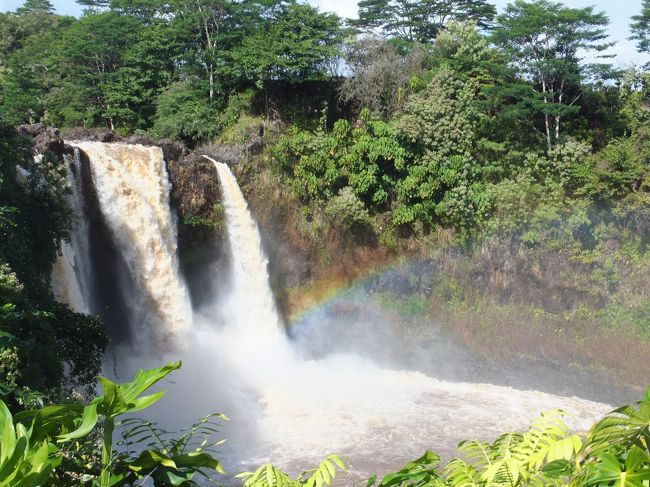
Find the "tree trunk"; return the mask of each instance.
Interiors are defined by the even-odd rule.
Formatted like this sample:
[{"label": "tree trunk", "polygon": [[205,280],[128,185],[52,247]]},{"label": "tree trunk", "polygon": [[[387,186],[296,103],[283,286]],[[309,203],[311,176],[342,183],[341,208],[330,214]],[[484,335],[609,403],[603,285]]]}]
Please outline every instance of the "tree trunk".
[{"label": "tree trunk", "polygon": [[211,63],[209,69],[209,96],[211,105],[214,99],[214,64]]},{"label": "tree trunk", "polygon": [[[560,119],[561,119],[560,115],[556,115],[555,118],[555,143],[557,144],[559,140],[560,134]],[[560,91],[558,101],[561,105],[563,98],[564,80],[562,80],[560,87]]]},{"label": "tree trunk", "polygon": [[[549,153],[552,148],[552,142],[551,138],[550,125],[549,114],[545,112],[544,116],[545,120],[545,128],[547,143],[547,149]],[[542,77],[542,91],[544,95],[543,99],[545,104],[548,104],[548,99],[546,94],[547,92],[547,88],[546,81],[544,77]]]}]

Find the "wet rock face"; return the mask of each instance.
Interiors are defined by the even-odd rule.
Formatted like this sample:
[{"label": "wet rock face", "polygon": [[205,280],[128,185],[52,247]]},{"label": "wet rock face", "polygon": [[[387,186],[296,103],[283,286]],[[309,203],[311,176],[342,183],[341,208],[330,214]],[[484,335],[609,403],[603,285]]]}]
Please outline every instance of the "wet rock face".
[{"label": "wet rock face", "polygon": [[270,122],[262,122],[252,125],[242,132],[239,136],[242,140],[230,143],[218,143],[205,145],[197,148],[196,152],[208,155],[214,159],[229,165],[235,165],[252,157],[261,155],[268,142],[284,130],[284,125],[279,121],[272,121]]},{"label": "wet rock face", "polygon": [[16,126],[16,131],[24,136],[31,138],[35,153],[44,154],[48,152],[52,152],[61,157],[65,150],[65,145],[59,129],[54,127],[47,127],[41,123],[36,124],[24,124]]},{"label": "wet rock face", "polygon": [[106,142],[118,142],[123,139],[113,132],[107,129],[85,128],[75,127],[77,128],[65,129],[63,133],[64,138],[68,140],[72,140]]},{"label": "wet rock face", "polygon": [[[181,223],[192,227],[198,231],[198,227],[204,227],[204,230],[221,230],[223,221],[220,209],[221,195],[218,177],[213,163],[197,154],[190,153],[176,159],[168,157],[168,169],[173,188],[172,199],[178,212]],[[167,151],[173,151],[175,147],[167,147]]]},{"label": "wet rock face", "polygon": [[282,290],[303,284],[306,281],[311,277],[311,264],[308,256],[301,252],[287,240],[277,230],[270,230],[267,228],[261,228],[263,242],[263,246],[268,255],[269,261],[269,272],[271,277],[272,285],[276,294],[280,294]]}]

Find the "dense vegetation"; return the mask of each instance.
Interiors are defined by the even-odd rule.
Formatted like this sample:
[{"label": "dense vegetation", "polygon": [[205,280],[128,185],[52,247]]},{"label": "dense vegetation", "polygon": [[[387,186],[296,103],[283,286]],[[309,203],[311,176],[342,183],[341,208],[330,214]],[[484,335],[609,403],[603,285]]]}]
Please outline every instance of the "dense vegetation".
[{"label": "dense vegetation", "polygon": [[91,387],[100,368],[107,336],[98,318],[73,312],[66,306],[55,301],[50,288],[51,269],[58,252],[59,241],[66,238],[72,224],[72,216],[66,200],[67,186],[64,169],[47,153],[37,163],[32,159],[30,141],[18,136],[13,128],[0,119],[0,359],[0,398],[13,407],[35,406],[49,400],[61,400],[77,388]]},{"label": "dense vegetation", "polygon": [[[150,422],[130,425],[160,438],[160,445],[136,455],[112,452],[114,419],[155,402],[160,396],[139,395],[179,365],[143,373],[125,387],[101,379],[105,394],[88,401],[107,341],[100,321],[54,302],[49,277],[60,246],[75,223],[67,201],[66,171],[51,151],[34,158],[30,141],[15,133],[15,124],[40,122],[51,126],[97,128],[180,140],[193,147],[203,144],[245,144],[256,126],[282,126],[263,154],[239,171],[256,191],[250,198],[260,211],[280,215],[325,269],[338,258],[353,267],[357,248],[395,256],[416,253],[434,262],[447,261],[447,249],[463,256],[431,278],[427,300],[438,298],[462,322],[490,320],[492,325],[472,328],[478,342],[491,345],[496,332],[513,341],[498,341],[500,349],[522,349],[523,330],[507,328],[504,309],[538,339],[550,330],[561,341],[599,364],[637,374],[626,381],[646,383],[650,341],[650,77],[647,67],[619,71],[608,60],[608,17],[593,8],[573,8],[548,0],[516,0],[500,13],[486,0],[361,0],[357,20],[346,21],[295,0],[78,0],[87,9],[79,19],[57,15],[48,0],[27,0],[18,11],[0,14],[0,436],[0,485],[69,485],[79,482],[129,486],[151,475],[159,485],[189,485],[201,471],[221,469],[203,435],[211,436],[211,417],[192,428],[192,436],[164,439]],[[546,415],[527,433],[505,435],[492,444],[469,442],[461,446],[461,457],[442,467],[432,452],[381,481],[378,485],[648,485],[650,470],[649,396],[641,402],[620,409],[596,425],[585,439],[570,434],[557,413]],[[553,261],[560,285],[580,295],[558,310],[509,283],[497,297],[487,294],[496,281],[476,274],[476,268],[536,267]],[[329,484],[341,462],[334,456],[296,480],[269,465],[242,477],[248,486]],[[644,0],[638,15],[631,19],[632,36],[641,52],[650,53],[650,0]],[[213,228],[219,223],[189,215],[190,221]],[[630,359],[629,343],[639,347],[638,356]],[[567,322],[581,325],[566,332]]]}]

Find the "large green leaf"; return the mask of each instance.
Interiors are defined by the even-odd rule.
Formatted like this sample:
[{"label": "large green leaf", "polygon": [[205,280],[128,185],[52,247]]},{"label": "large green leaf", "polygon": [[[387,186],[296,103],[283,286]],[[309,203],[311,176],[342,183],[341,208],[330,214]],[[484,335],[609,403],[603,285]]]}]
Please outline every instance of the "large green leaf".
[{"label": "large green leaf", "polygon": [[35,487],[43,485],[51,475],[54,468],[60,463],[61,459],[56,453],[56,449],[46,441],[31,441],[31,429],[27,429],[20,423],[14,424],[13,419],[5,403],[0,400],[0,487]]},{"label": "large green leaf", "polygon": [[101,398],[97,398],[84,408],[81,422],[77,429],[66,434],[60,435],[57,439],[58,442],[66,442],[87,436],[95,427],[99,418],[97,410],[101,402]]},{"label": "large green leaf", "polygon": [[405,485],[416,487],[432,485],[432,481],[441,478],[436,469],[440,461],[440,457],[428,449],[420,458],[407,464],[398,472],[386,475],[380,483],[380,487],[395,487]]},{"label": "large green leaf", "polygon": [[589,473],[586,483],[587,486],[602,486],[615,485],[618,487],[644,487],[645,481],[650,480],[650,464],[646,463],[644,467],[638,464],[630,465],[639,469],[626,470],[625,468],[614,455],[607,453],[601,453],[598,457],[599,461],[586,467]]}]

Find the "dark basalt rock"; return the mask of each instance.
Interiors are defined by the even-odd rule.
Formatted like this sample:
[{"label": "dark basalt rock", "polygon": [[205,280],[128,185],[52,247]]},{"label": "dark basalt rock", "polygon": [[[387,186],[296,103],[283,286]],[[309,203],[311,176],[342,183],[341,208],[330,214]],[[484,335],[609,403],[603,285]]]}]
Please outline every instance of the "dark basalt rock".
[{"label": "dark basalt rock", "polygon": [[24,124],[16,126],[16,131],[24,136],[31,138],[34,152],[38,154],[45,154],[52,151],[58,158],[62,158],[62,156],[65,151],[65,145],[59,129],[54,127],[48,127],[41,123],[35,124]]}]

